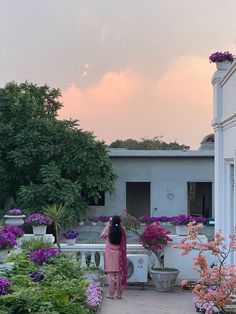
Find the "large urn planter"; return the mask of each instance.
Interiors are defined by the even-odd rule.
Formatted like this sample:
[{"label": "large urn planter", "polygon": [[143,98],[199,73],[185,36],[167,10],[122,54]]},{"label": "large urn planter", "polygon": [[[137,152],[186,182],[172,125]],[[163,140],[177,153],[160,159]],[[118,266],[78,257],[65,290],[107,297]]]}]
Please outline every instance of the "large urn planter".
[{"label": "large urn planter", "polygon": [[188,236],[189,234],[188,230],[188,226],[186,225],[176,225],[176,234],[180,236]]},{"label": "large urn planter", "polygon": [[24,218],[27,216],[23,215],[4,215],[5,220],[5,224],[7,225],[16,226],[23,226],[24,224]]},{"label": "large urn planter", "polygon": [[9,251],[9,249],[0,249],[0,264],[2,264],[6,262],[8,253]]},{"label": "large urn planter", "polygon": [[161,269],[151,269],[150,272],[151,277],[157,291],[162,292],[168,292],[172,291],[175,285],[177,277],[179,273],[180,272],[176,269],[163,269],[159,268]]},{"label": "large urn planter", "polygon": [[45,225],[41,225],[39,226],[32,226],[33,228],[33,234],[36,236],[44,236],[46,234],[47,226]]}]

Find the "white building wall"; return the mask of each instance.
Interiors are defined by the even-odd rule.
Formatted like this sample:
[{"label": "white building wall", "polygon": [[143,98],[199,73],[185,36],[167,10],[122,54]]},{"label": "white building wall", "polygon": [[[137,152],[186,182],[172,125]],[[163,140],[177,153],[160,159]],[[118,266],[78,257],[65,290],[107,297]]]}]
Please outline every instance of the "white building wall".
[{"label": "white building wall", "polygon": [[[115,192],[111,197],[107,194],[105,198],[105,206],[97,207],[93,207],[94,214],[98,215],[103,214],[113,214],[121,213],[126,206],[126,182],[151,182],[151,210],[150,215],[156,216],[165,215],[175,215],[187,213],[187,182],[214,182],[214,162],[213,157],[199,158],[188,157],[186,158],[165,158],[153,157],[141,158],[131,157],[127,158],[123,157],[111,157],[115,172],[118,176],[115,186]],[[169,199],[166,195],[171,192],[174,196],[174,199]],[[213,203],[213,210],[214,208],[214,201]]]}]

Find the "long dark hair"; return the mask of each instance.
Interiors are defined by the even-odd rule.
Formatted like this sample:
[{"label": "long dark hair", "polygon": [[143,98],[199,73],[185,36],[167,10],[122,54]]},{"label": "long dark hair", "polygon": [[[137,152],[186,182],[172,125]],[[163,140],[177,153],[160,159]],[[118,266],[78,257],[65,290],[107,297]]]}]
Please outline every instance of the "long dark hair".
[{"label": "long dark hair", "polygon": [[121,218],[117,215],[116,215],[112,217],[112,219],[111,224],[109,230],[109,240],[111,244],[119,245],[121,243],[122,237],[121,220]]}]

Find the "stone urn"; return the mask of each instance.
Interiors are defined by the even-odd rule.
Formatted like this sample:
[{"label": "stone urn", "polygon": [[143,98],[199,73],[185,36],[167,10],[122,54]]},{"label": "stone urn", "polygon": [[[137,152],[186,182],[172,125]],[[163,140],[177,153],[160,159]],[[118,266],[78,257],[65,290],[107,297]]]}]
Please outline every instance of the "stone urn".
[{"label": "stone urn", "polygon": [[24,224],[24,218],[27,216],[23,215],[11,215],[5,214],[7,215],[4,215],[5,220],[5,224],[7,225],[16,226],[23,226]]},{"label": "stone urn", "polygon": [[162,292],[168,292],[172,291],[175,285],[177,277],[179,273],[179,270],[170,268],[163,268],[165,269],[159,268],[155,268],[157,269],[151,269],[150,272],[151,277],[157,291]]},{"label": "stone urn", "polygon": [[46,234],[47,226],[48,225],[40,225],[38,226],[32,226],[33,228],[33,234],[36,236],[44,236]]}]

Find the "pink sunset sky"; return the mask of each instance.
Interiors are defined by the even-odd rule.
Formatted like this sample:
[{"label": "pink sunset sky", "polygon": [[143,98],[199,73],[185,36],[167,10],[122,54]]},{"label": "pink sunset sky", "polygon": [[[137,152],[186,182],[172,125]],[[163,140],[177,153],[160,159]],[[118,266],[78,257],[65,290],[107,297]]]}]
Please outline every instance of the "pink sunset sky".
[{"label": "pink sunset sky", "polygon": [[163,136],[165,140],[176,141],[190,146],[194,149],[198,148],[203,137],[207,134],[213,132],[211,125],[212,115],[212,93],[211,78],[215,69],[215,64],[209,64],[208,57],[211,52],[229,50],[234,54],[236,50],[235,40],[236,36],[236,1],[228,0],[224,2],[217,0],[175,0],[171,1],[157,0],[121,0],[117,1],[103,0],[42,0],[38,1],[24,0],[2,1],[0,3],[0,30],[2,42],[0,54],[1,86],[12,80],[20,82],[25,80],[60,88],[62,92],[63,109],[59,113],[59,118],[79,119],[81,128],[94,132],[96,137],[109,143],[117,139]]}]

